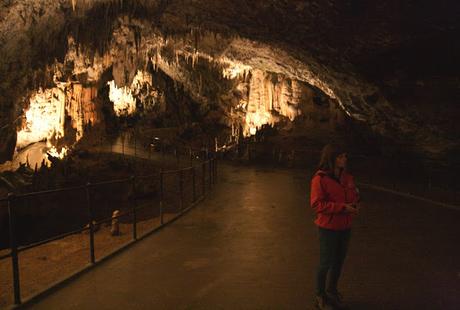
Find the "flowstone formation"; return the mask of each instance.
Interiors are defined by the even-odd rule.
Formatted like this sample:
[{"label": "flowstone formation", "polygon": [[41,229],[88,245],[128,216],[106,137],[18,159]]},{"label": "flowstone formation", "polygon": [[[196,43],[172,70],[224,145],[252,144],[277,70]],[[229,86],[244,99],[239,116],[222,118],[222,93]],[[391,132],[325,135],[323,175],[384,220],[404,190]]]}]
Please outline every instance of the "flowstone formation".
[{"label": "flowstone formation", "polygon": [[[66,0],[52,1],[12,0],[1,5],[0,22],[0,73],[3,78],[0,86],[2,113],[0,122],[1,162],[11,156],[15,146],[20,147],[37,140],[45,139],[58,149],[64,139],[71,145],[83,137],[86,126],[103,121],[101,111],[109,101],[115,115],[177,114],[184,122],[203,121],[219,122],[233,136],[252,136],[265,125],[288,124],[300,119],[318,130],[328,126],[332,128],[347,119],[360,124],[366,130],[410,149],[432,156],[440,156],[456,148],[459,135],[451,130],[456,125],[438,126],[439,117],[430,117],[428,126],[419,126],[424,113],[413,113],[413,107],[401,107],[395,94],[401,91],[401,74],[385,71],[385,62],[397,73],[410,67],[396,67],[393,59],[400,46],[406,53],[415,52],[418,45],[430,36],[443,44],[442,38],[458,31],[458,19],[453,18],[459,6],[434,8],[426,3],[415,8],[408,4],[397,8],[389,1],[383,1],[377,6],[370,6],[361,1],[240,1],[158,1]],[[34,127],[29,118],[40,113],[45,116],[51,113],[52,125]],[[434,11],[443,19],[426,21],[423,14]],[[401,20],[412,20],[412,24],[401,30],[393,27]],[[188,99],[172,95],[171,88],[185,92]],[[395,9],[399,12],[409,10],[408,18],[390,14]],[[41,113],[49,105],[52,112]],[[382,79],[375,78],[378,71]],[[453,60],[445,57],[444,63]]]}]

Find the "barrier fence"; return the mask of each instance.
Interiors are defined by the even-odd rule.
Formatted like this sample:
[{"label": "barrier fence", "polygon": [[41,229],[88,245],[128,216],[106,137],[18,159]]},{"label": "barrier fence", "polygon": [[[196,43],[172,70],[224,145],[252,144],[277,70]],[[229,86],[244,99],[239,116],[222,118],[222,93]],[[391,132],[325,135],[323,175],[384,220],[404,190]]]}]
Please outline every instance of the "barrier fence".
[{"label": "barrier fence", "polygon": [[[451,163],[434,160],[430,161],[426,158],[416,158],[414,153],[409,157],[400,153],[390,156],[371,156],[352,152],[349,156],[349,166],[357,181],[363,184],[373,185],[402,193],[416,196],[444,204],[460,206],[460,182],[455,172],[460,170],[460,166]],[[321,153],[318,147],[286,149],[274,146],[267,145],[253,141],[247,140],[223,149],[216,147],[234,159],[243,157],[249,161],[269,163],[275,165],[283,165],[295,168],[313,170],[317,167]],[[208,147],[204,147],[200,150],[160,145],[157,151],[164,158],[165,149],[175,155],[176,164],[187,162],[189,157],[192,163],[195,158],[206,157],[209,151]],[[146,153],[138,142],[146,139],[134,133],[131,137],[124,140],[122,149],[124,155],[128,154],[139,157]],[[154,158],[154,152],[148,147],[148,158]]]},{"label": "barrier fence", "polygon": [[[21,262],[20,257],[32,249],[58,241],[77,234],[87,233],[87,261],[91,266],[109,255],[106,249],[98,252],[97,241],[104,242],[104,234],[96,234],[103,224],[110,225],[111,232],[121,223],[126,223],[129,227],[129,233],[124,232],[122,240],[127,242],[120,249],[138,240],[140,235],[145,236],[174,221],[206,196],[217,180],[217,160],[213,158],[198,163],[192,159],[189,167],[165,171],[161,169],[158,173],[96,183],[87,183],[86,185],[17,195],[11,194],[6,198],[0,200],[0,207],[8,209],[9,241],[8,253],[0,255],[0,262],[10,261],[13,303],[17,305],[22,303],[21,284]],[[32,214],[31,206],[34,212],[46,214],[46,219],[39,224],[35,221],[32,231],[26,229],[31,220],[26,216]],[[60,232],[42,240],[30,240],[30,233],[43,230]],[[151,230],[143,224],[146,219],[158,219],[158,223]],[[5,290],[0,296],[7,298]],[[9,305],[4,300],[0,305]],[[118,213],[112,213],[116,208]]]},{"label": "barrier fence", "polygon": [[[37,192],[19,195],[9,195],[7,199],[0,200],[0,209],[8,209],[9,241],[10,246],[8,254],[0,252],[0,262],[8,262],[5,269],[11,270],[12,287],[11,294],[15,304],[21,304],[21,271],[20,256],[35,248],[84,232],[88,233],[87,242],[86,260],[92,265],[111,253],[97,245],[108,241],[97,233],[101,226],[117,220],[121,223],[128,223],[129,229],[119,240],[125,242],[135,240],[173,221],[202,199],[212,187],[217,177],[217,160],[208,159],[211,153],[208,147],[197,149],[170,145],[157,141],[153,143],[140,143],[142,138],[134,136],[106,145],[101,145],[99,151],[117,153],[126,158],[135,158],[139,160],[152,160],[157,159],[162,163],[168,161],[178,169],[172,170],[163,170],[154,174],[96,183],[62,189]],[[458,192],[459,181],[456,177],[446,177],[445,172],[426,168],[420,161],[408,161],[402,158],[394,158],[390,161],[384,158],[368,158],[351,154],[350,161],[356,180],[448,203],[458,204],[460,199]],[[310,149],[297,149],[285,150],[273,148],[263,156],[274,164],[284,164],[298,168],[315,168],[321,152]],[[31,208],[33,202],[35,210],[43,207],[43,212],[47,213],[47,219],[41,223],[47,230],[61,232],[39,241],[27,239],[25,232],[29,222],[21,223],[21,219],[27,218],[27,210]],[[238,153],[245,153],[248,159],[258,161],[260,153],[256,144],[246,143],[234,148]],[[151,229],[144,227],[145,219],[158,219],[158,223]],[[60,223],[74,222],[76,226],[67,226],[64,233]],[[120,211],[115,217],[109,215],[114,209],[115,204]],[[72,202],[62,208],[62,200]],[[44,227],[34,227],[38,232]],[[82,227],[81,222],[87,226]]]},{"label": "barrier fence", "polygon": [[[455,205],[460,205],[460,182],[455,172],[460,171],[460,166],[451,163],[436,161],[428,161],[423,158],[408,158],[402,155],[397,155],[392,157],[378,156],[368,156],[350,153],[349,158],[349,167],[358,182],[370,184],[440,202]],[[262,162],[273,165],[282,165],[294,168],[313,170],[318,166],[321,153],[320,149],[305,148],[299,149],[264,148],[255,142],[248,142],[241,145],[239,152],[244,154],[249,161]]]}]

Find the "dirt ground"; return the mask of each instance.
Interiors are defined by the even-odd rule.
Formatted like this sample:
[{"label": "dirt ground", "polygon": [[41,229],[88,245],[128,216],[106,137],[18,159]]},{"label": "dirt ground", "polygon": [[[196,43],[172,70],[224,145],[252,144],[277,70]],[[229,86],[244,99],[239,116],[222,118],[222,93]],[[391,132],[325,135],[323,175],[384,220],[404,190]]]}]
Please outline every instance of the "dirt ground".
[{"label": "dirt ground", "polygon": [[[58,281],[66,278],[89,264],[90,264],[89,232],[82,232],[57,241],[52,242],[20,253],[19,257],[21,292],[23,299],[38,293],[47,287]],[[110,233],[110,224],[101,225],[99,230],[95,234],[95,256],[97,261],[123,246],[125,244],[133,240],[133,227],[131,223],[121,223],[120,228],[121,234],[113,237]],[[11,258],[0,260],[0,309],[13,303],[13,287]],[[154,217],[143,220],[137,223],[137,233],[139,237],[151,230],[160,225],[160,217]],[[163,215],[165,223],[177,214],[171,213],[167,213]],[[10,250],[1,250],[0,255],[8,254]]]},{"label": "dirt ground", "polygon": [[[23,300],[42,291],[54,283],[70,276],[90,263],[89,233],[85,231],[41,246],[20,252],[19,257],[21,292],[21,296]],[[179,173],[169,173],[164,175],[163,183],[164,187],[164,221],[168,221],[180,211],[181,205],[185,208],[190,205],[193,199],[192,175],[190,169],[182,174],[182,201],[180,193]],[[95,253],[96,261],[118,249],[133,239],[133,228],[131,215],[127,215],[120,218],[121,236],[110,236],[110,223],[101,224],[99,230],[95,234]],[[139,237],[156,227],[160,224],[159,215],[159,199],[158,195],[154,197],[138,197],[138,204],[143,207],[137,212],[137,236]],[[11,258],[0,259],[0,309],[13,303],[13,283]],[[197,198],[203,194],[203,179],[202,170],[200,166],[195,168],[196,175],[195,189]],[[158,181],[156,177],[150,180],[140,178],[137,183],[142,188]],[[144,169],[154,170],[156,162],[136,166],[137,171]],[[171,170],[175,167],[175,162],[165,163],[159,160],[162,167]],[[209,176],[206,172],[205,179],[205,190],[208,191],[209,181]],[[9,249],[0,250],[0,256],[10,253]],[[146,190],[138,188],[138,192]],[[98,207],[103,207],[99,202]]]}]

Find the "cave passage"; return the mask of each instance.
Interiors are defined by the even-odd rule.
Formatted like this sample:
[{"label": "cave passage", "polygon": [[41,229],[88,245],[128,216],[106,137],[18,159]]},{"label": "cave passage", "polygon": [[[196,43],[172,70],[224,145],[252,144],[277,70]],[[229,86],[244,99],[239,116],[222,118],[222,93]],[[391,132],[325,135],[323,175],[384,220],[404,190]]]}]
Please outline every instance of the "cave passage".
[{"label": "cave passage", "polygon": [[[304,174],[281,171],[223,165],[219,171],[219,178],[223,181],[209,199],[161,233],[147,239],[43,300],[30,307],[34,309],[55,309],[65,307],[76,309],[96,307],[131,308],[215,308],[232,309],[242,307],[249,309],[272,308],[302,309],[312,304],[315,266],[318,259],[317,231],[306,219]],[[367,197],[373,197],[356,221],[353,232],[353,238],[342,284],[342,291],[352,309],[385,309],[410,308],[455,309],[460,297],[456,292],[456,275],[458,264],[455,258],[459,253],[457,245],[459,213],[453,210],[438,211],[435,206],[364,188],[361,193]],[[432,231],[433,222],[439,224],[443,229]],[[389,219],[388,213],[399,215]]]},{"label": "cave passage", "polygon": [[[338,195],[344,193],[347,203],[328,195],[318,195],[340,212],[355,212],[358,201],[347,201],[361,192],[364,209],[354,225],[349,257],[344,269],[343,290],[353,309],[459,309],[457,248],[460,192],[458,173],[460,169],[460,57],[460,6],[458,1],[408,3],[381,0],[377,5],[360,0],[345,1],[105,0],[12,0],[0,2],[0,274],[9,276],[0,278],[0,308],[21,302],[21,297],[34,296],[63,277],[88,264],[88,246],[92,264],[139,236],[150,227],[159,232],[36,304],[37,308],[93,308],[97,306],[119,308],[305,308],[307,298],[314,299],[313,276],[319,253],[317,236],[309,203],[311,179],[322,165],[317,176],[339,180]],[[325,145],[337,145],[341,151],[327,159]],[[163,231],[164,215],[175,223]],[[330,217],[327,225],[345,217]],[[184,205],[197,207],[185,213]]]}]

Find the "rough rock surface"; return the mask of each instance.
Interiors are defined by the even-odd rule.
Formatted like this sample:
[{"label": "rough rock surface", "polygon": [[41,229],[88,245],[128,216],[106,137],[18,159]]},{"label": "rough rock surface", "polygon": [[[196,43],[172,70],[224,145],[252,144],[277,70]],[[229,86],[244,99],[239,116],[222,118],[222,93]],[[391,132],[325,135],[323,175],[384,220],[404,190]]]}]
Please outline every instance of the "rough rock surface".
[{"label": "rough rock surface", "polygon": [[[163,0],[159,1],[69,0],[48,1],[44,0],[8,0],[0,3],[0,142],[0,162],[9,156],[15,143],[15,131],[25,100],[29,93],[40,85],[49,85],[52,80],[52,65],[56,59],[63,63],[69,45],[67,35],[72,35],[81,47],[83,54],[92,55],[90,63],[74,62],[74,68],[81,66],[82,78],[93,78],[101,74],[94,66],[94,62],[113,66],[113,76],[119,87],[130,83],[139,67],[145,65],[146,56],[154,57],[157,46],[166,47],[172,54],[157,63],[163,71],[184,85],[199,102],[206,102],[206,96],[200,97],[193,75],[173,61],[177,54],[194,62],[198,58],[214,61],[242,64],[256,70],[280,74],[290,79],[309,83],[337,101],[347,114],[376,132],[399,143],[431,155],[444,154],[458,147],[459,131],[454,118],[459,109],[457,103],[460,84],[456,75],[460,66],[456,56],[460,50],[460,43],[452,38],[458,37],[460,25],[460,5],[452,0],[437,3],[433,1],[406,2],[385,0],[378,3],[360,0],[298,1],[245,1]],[[423,93],[416,85],[425,85],[422,89],[436,88],[436,92],[453,94],[439,106],[437,98],[418,100],[407,91]],[[439,108],[450,112],[432,114]],[[422,101],[425,108],[420,110],[418,104]],[[97,62],[92,57],[101,57]]]}]

